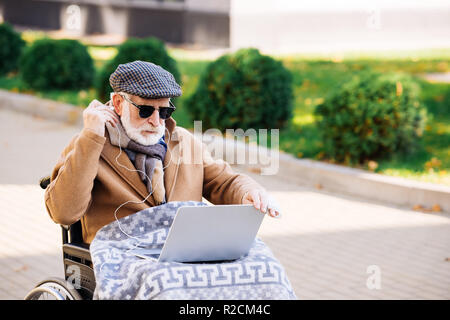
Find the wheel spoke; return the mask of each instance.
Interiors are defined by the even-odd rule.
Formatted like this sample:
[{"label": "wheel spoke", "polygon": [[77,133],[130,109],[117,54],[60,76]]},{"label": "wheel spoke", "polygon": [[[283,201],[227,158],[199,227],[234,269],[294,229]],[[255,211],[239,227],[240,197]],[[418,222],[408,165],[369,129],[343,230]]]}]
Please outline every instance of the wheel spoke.
[{"label": "wheel spoke", "polygon": [[71,290],[73,291],[70,286],[66,287],[63,280],[56,279],[54,280],[48,280],[41,283],[28,294],[25,298],[27,300],[75,300],[77,296],[80,300],[80,298],[76,291],[72,294]]}]

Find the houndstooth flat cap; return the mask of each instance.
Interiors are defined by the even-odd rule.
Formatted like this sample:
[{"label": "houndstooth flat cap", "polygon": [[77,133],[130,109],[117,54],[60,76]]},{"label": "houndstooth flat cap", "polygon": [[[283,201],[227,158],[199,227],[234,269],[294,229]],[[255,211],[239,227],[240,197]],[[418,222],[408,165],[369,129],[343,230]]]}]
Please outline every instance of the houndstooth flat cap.
[{"label": "houndstooth flat cap", "polygon": [[115,92],[121,91],[144,98],[152,99],[176,97],[181,96],[182,92],[180,87],[171,73],[159,66],[149,62],[137,60],[126,64],[120,64],[117,68],[111,75],[109,79],[111,86]]}]

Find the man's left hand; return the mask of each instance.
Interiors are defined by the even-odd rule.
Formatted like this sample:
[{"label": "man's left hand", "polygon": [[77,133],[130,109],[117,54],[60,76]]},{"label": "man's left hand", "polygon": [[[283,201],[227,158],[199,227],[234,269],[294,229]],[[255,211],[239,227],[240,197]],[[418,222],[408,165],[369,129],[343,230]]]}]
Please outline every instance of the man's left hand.
[{"label": "man's left hand", "polygon": [[260,190],[251,190],[244,195],[242,202],[244,204],[253,204],[255,208],[259,210],[263,213],[267,213],[272,217],[277,218],[281,217],[278,206],[274,199],[267,194],[267,192]]}]

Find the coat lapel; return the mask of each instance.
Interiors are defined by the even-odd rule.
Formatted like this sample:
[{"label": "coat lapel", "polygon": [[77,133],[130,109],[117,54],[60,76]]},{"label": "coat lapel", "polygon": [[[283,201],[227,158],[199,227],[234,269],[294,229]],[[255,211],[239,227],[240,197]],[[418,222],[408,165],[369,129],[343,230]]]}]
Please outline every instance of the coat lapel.
[{"label": "coat lapel", "polygon": [[169,118],[166,122],[166,127],[169,131],[169,135],[165,137],[168,147],[168,148],[164,162],[164,182],[166,194],[166,201],[170,201],[172,193],[175,183],[181,158],[180,150],[179,145],[179,137],[176,130],[174,133],[174,129],[176,125],[174,118]]},{"label": "coat lapel", "polygon": [[[120,150],[118,147],[111,144],[107,130],[106,130],[106,141],[101,156],[144,200],[148,195],[147,188],[140,178],[138,173],[124,150],[120,154]],[[175,120],[171,118],[166,120],[166,127],[169,132],[170,139],[168,142],[168,137],[165,138],[168,146],[168,151],[164,160],[164,181],[166,193],[166,200],[168,201],[170,192],[174,185],[179,162],[179,158],[176,146],[178,143],[176,135],[172,134],[176,124]],[[155,200],[151,194],[146,201],[152,206],[156,205]]]}]

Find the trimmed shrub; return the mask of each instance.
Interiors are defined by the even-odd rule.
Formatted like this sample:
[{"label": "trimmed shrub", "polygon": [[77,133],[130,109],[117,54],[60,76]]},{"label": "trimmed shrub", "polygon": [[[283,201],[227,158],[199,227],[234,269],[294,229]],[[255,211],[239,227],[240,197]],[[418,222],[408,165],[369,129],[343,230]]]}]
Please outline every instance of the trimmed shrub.
[{"label": "trimmed shrub", "polygon": [[194,120],[203,120],[203,128],[217,128],[221,130],[229,129],[270,128],[283,128],[291,117],[293,103],[292,84],[292,77],[290,73],[281,63],[268,56],[263,55],[256,49],[249,49],[242,49],[233,54],[224,55],[208,65],[200,80],[198,87],[187,103],[188,109]]},{"label": "trimmed shrub", "polygon": [[315,114],[319,116],[317,124],[322,136],[325,155],[339,162],[356,163],[383,158],[395,153],[407,154],[415,151],[426,120],[426,112],[419,99],[419,85],[409,76],[396,73],[382,74],[370,72],[364,72],[351,81],[338,88],[320,105],[316,107]]},{"label": "trimmed shrub", "polygon": [[154,37],[151,37],[143,39],[131,38],[127,40],[118,47],[118,53],[113,59],[109,61],[99,73],[96,82],[96,86],[98,93],[100,99],[105,101],[105,102],[109,100],[109,93],[113,91],[109,83],[109,76],[115,71],[119,64],[124,64],[138,60],[150,62],[160,66],[168,71],[172,73],[178,83],[181,84],[181,77],[177,65],[176,60],[169,56],[164,43],[160,40]]},{"label": "trimmed shrub", "polygon": [[12,71],[16,71],[18,67],[18,62],[26,42],[21,38],[21,35],[12,28],[12,26],[7,23],[2,23],[0,26],[0,76]]},{"label": "trimmed shrub", "polygon": [[84,45],[77,41],[67,39],[57,40],[45,38],[45,39],[36,40],[32,45],[25,50],[20,62],[20,71],[23,81],[32,88],[40,90],[57,89],[80,89],[90,87],[93,83],[95,72],[92,59]]}]

